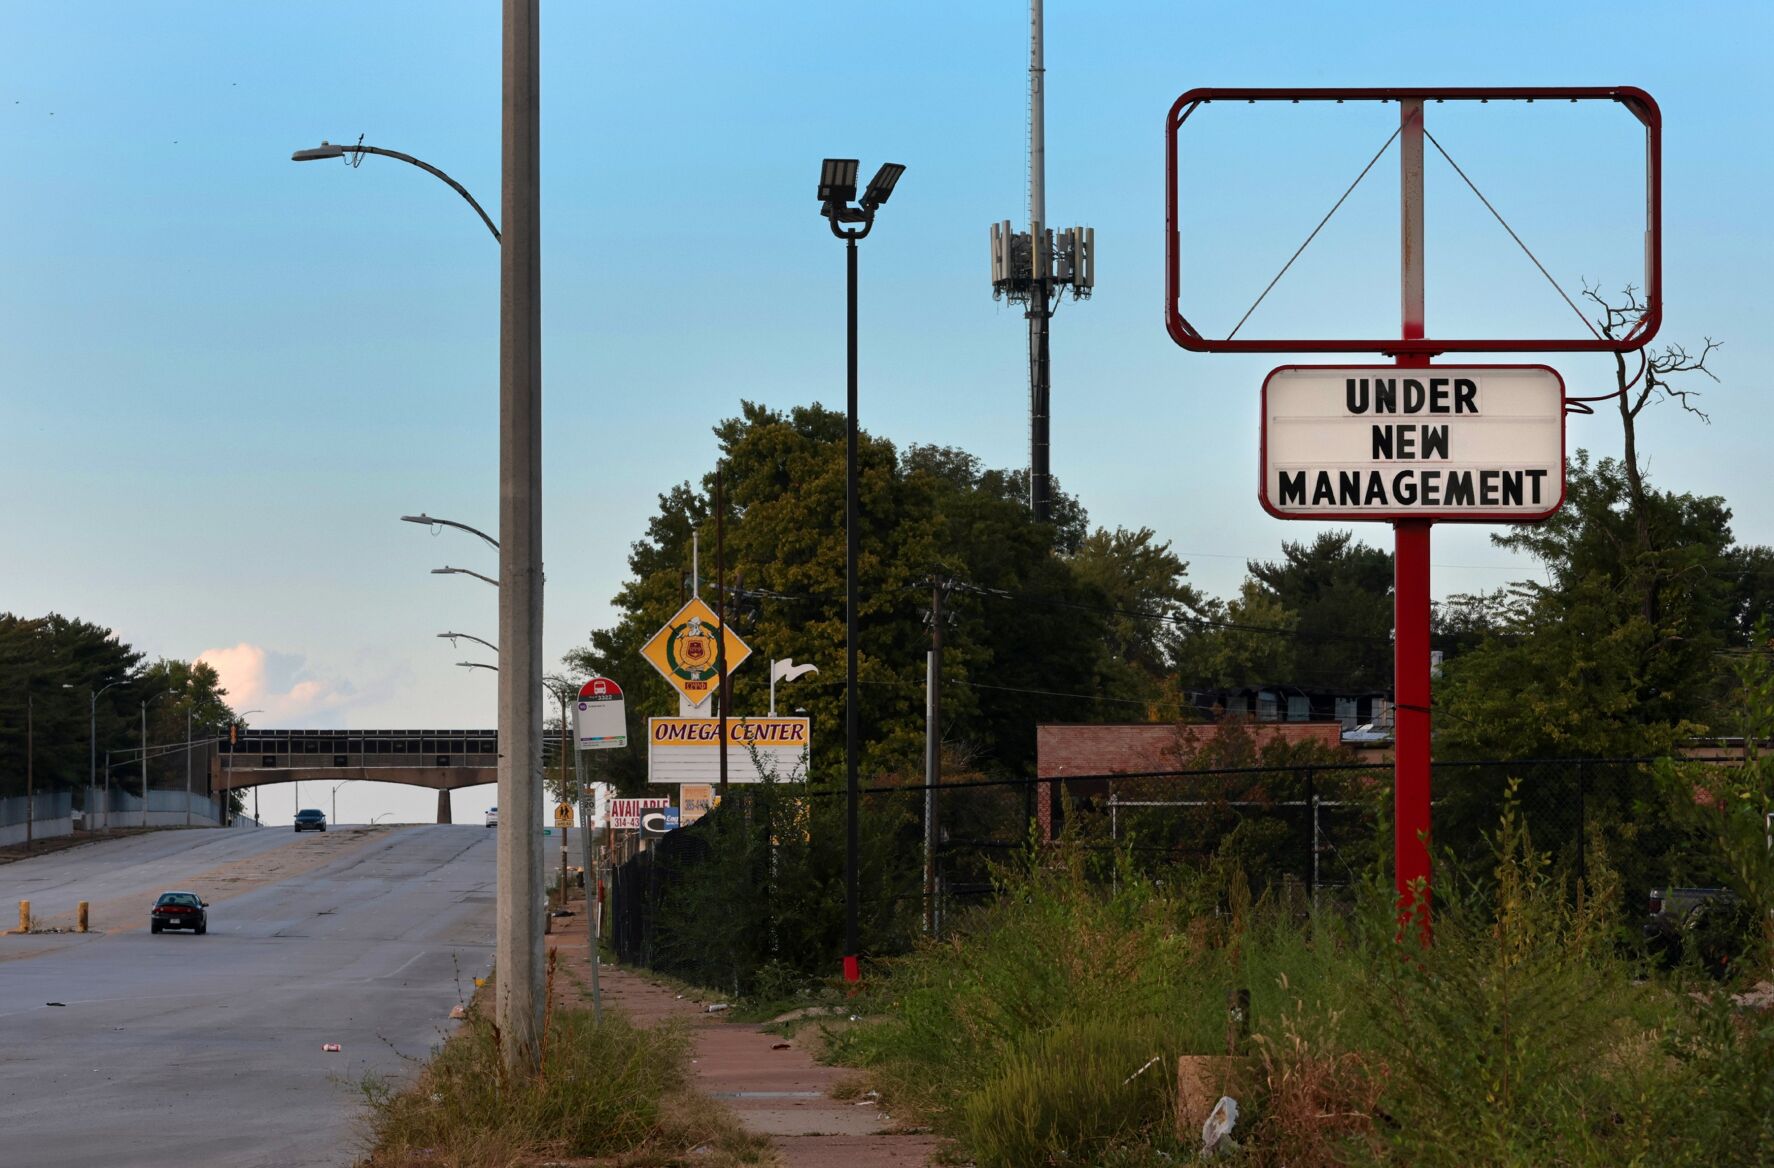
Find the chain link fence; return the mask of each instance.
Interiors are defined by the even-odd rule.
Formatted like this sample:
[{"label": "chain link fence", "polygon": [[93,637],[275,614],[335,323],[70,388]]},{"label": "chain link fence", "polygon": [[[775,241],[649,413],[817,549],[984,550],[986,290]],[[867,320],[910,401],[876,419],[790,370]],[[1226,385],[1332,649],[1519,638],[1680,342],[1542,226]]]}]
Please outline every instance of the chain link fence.
[{"label": "chain link fence", "polygon": [[[943,931],[971,906],[995,896],[994,866],[1040,859],[1054,840],[1157,874],[1177,867],[1242,874],[1254,895],[1287,896],[1325,908],[1348,904],[1361,881],[1391,879],[1391,765],[1321,764],[952,782],[928,792],[922,784],[870,784],[859,795],[859,926],[863,952],[880,956],[905,950],[920,934]],[[845,799],[841,787],[737,786],[719,809],[692,826],[667,833],[613,872],[613,942],[620,958],[707,984],[750,993],[773,978],[828,973],[844,949]],[[1678,826],[1654,759],[1549,759],[1436,763],[1432,780],[1436,879],[1485,883],[1494,864],[1491,837],[1510,798],[1539,850],[1573,890],[1598,859],[1619,875],[1624,913],[1638,910],[1653,886],[1719,883],[1703,845]],[[936,812],[934,848],[925,834],[928,805]]]}]

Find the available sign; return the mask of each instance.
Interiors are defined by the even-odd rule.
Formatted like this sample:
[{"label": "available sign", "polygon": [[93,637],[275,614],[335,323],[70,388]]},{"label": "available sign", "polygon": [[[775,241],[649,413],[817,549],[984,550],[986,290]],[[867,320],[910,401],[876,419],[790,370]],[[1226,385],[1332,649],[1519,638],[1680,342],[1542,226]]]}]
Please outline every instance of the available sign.
[{"label": "available sign", "polygon": [[1546,518],[1558,510],[1564,495],[1564,385],[1559,375],[1546,365],[1413,367],[1385,366],[1285,366],[1272,371],[1264,382],[1260,502],[1279,518],[1519,522]]},{"label": "available sign", "polygon": [[575,728],[578,750],[625,748],[627,744],[627,729],[624,694],[621,688],[613,679],[592,678],[582,686],[575,708]]},{"label": "available sign", "polygon": [[[805,781],[810,740],[810,720],[804,717],[734,717],[727,720],[727,766],[729,782],[758,783],[769,777],[777,781]],[[711,783],[720,780],[720,720],[715,718],[650,718],[649,723],[649,783]]]},{"label": "available sign", "polygon": [[694,597],[642,647],[641,654],[693,706],[700,706],[718,687],[719,658],[724,653],[729,675],[749,657],[751,650],[731,629],[723,629],[715,613],[700,598]]},{"label": "available sign", "polygon": [[642,825],[642,819],[645,814],[670,806],[670,798],[658,797],[641,798],[616,798],[611,800],[608,821],[609,827],[616,830],[639,830]]}]

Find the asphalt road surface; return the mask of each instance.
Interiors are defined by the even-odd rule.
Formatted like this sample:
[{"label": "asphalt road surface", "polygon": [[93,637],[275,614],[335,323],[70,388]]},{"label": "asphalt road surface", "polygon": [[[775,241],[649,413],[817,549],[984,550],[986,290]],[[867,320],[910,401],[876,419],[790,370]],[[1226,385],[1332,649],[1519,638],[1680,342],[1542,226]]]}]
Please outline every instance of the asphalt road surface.
[{"label": "asphalt road surface", "polygon": [[[286,828],[164,831],[80,847],[0,867],[0,923],[11,927],[13,902],[28,898],[41,926],[71,925],[75,901],[91,901],[94,932],[0,936],[0,1164],[34,1168],[180,1168],[349,1165],[363,1152],[359,1083],[367,1073],[404,1077],[452,1030],[448,1012],[491,967],[495,833],[477,824],[292,832]],[[147,912],[154,895],[165,889],[193,889],[211,901],[208,936],[147,932]]]}]

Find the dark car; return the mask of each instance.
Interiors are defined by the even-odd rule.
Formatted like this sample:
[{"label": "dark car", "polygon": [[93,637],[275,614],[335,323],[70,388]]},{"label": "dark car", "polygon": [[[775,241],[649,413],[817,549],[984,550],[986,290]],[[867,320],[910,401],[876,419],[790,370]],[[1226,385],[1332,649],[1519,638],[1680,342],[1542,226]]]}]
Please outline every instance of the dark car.
[{"label": "dark car", "polygon": [[200,936],[207,933],[207,904],[197,893],[186,891],[168,891],[161,894],[151,909],[150,922],[151,933],[158,934],[167,929],[190,929]]},{"label": "dark car", "polygon": [[296,813],[293,826],[295,831],[316,830],[323,832],[327,830],[326,818],[323,812],[317,809],[303,809]]},{"label": "dark car", "polygon": [[1726,978],[1749,947],[1755,923],[1754,914],[1745,901],[1730,889],[1714,887],[1669,887],[1651,889],[1643,933],[1651,954],[1664,966],[1673,965],[1692,953],[1702,969],[1715,977]]}]

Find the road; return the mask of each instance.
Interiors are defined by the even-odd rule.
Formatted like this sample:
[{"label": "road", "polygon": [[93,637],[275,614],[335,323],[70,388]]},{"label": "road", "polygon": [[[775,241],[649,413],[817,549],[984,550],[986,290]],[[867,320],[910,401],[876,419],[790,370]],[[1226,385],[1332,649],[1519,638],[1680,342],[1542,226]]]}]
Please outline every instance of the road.
[{"label": "road", "polygon": [[[45,926],[71,922],[75,900],[91,901],[94,933],[0,936],[0,1164],[52,1168],[230,1168],[350,1165],[362,1151],[358,1084],[366,1074],[405,1076],[454,1026],[447,1013],[491,967],[495,833],[480,826],[443,825],[295,834],[284,828],[168,831],[98,843],[0,867],[0,908],[27,897]],[[155,892],[191,888],[212,901],[208,936],[148,933],[146,912]],[[322,1053],[327,1042],[342,1044],[342,1053]]]}]

